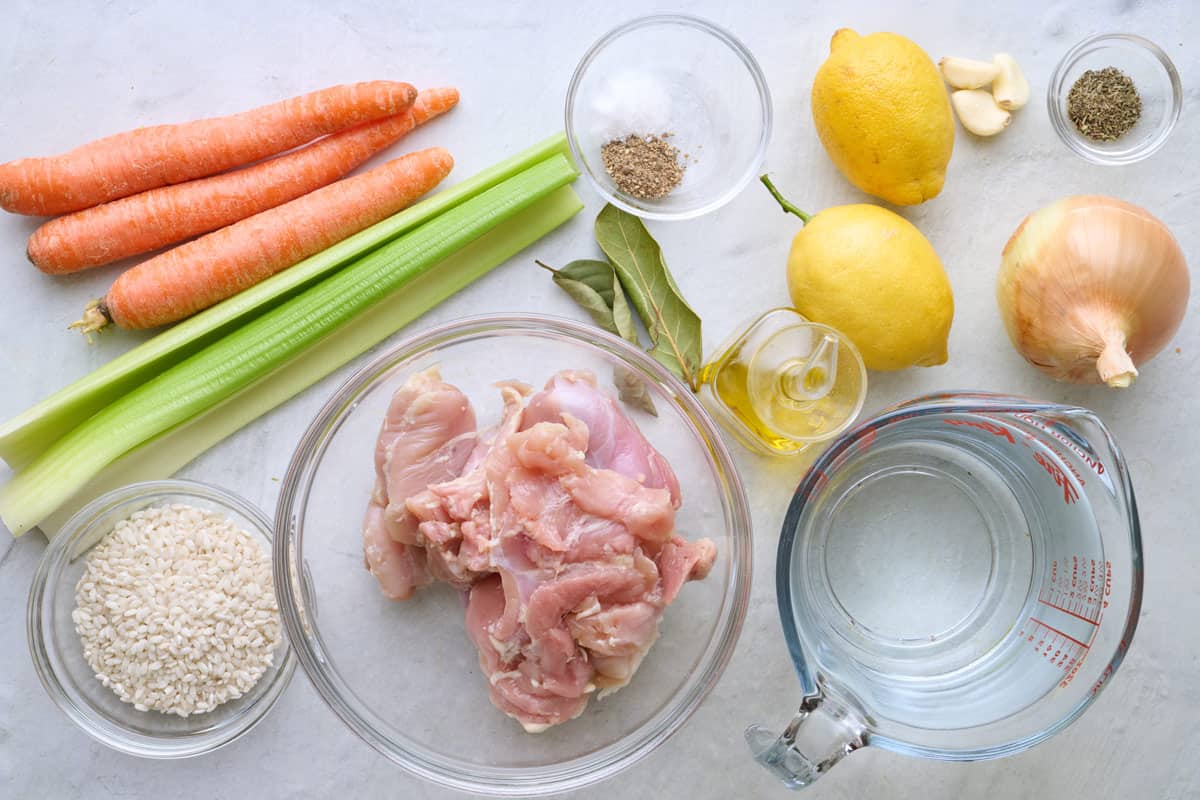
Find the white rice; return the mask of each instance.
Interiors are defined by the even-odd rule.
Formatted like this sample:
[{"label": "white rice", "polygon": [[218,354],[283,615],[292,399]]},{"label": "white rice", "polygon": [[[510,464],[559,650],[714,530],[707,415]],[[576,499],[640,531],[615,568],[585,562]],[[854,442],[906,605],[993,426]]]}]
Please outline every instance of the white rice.
[{"label": "white rice", "polygon": [[259,543],[224,515],[182,504],[143,509],[120,523],[89,553],[85,570],[76,587],[76,608],[72,615],[87,661],[98,679],[123,701],[142,711],[152,710],[182,716],[205,713],[248,692],[269,668],[281,637],[281,625],[272,583],[270,559]]}]

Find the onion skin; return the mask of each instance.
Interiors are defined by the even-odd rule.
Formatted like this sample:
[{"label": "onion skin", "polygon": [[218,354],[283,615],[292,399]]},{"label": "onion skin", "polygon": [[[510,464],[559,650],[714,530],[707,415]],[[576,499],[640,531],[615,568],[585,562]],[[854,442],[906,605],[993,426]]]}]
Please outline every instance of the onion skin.
[{"label": "onion skin", "polygon": [[1110,197],[1091,195],[1066,197],[1026,217],[1004,248],[997,286],[997,299],[1011,343],[1026,360],[1055,379],[1075,383],[1101,383],[1120,389],[1131,384],[1138,368],[1168,344],[1185,315],[1191,284],[1184,255],[1166,225],[1142,208]]}]

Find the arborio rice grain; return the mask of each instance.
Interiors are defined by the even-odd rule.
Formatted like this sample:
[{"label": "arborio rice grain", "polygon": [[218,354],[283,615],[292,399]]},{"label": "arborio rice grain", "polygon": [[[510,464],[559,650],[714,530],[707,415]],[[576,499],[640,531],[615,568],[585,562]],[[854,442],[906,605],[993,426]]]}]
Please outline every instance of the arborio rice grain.
[{"label": "arborio rice grain", "polygon": [[86,659],[100,681],[124,701],[143,711],[152,710],[185,716],[207,712],[249,691],[272,664],[273,654],[280,641],[280,621],[272,584],[270,560],[259,543],[224,515],[179,503],[137,511],[130,519],[120,522],[89,554],[85,570],[76,587],[76,607],[72,616]]}]

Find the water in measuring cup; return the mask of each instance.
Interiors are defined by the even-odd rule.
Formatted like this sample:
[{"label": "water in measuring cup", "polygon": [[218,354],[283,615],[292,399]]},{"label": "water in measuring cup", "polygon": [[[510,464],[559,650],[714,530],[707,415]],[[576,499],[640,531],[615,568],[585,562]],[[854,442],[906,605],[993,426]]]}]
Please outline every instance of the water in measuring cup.
[{"label": "water in measuring cup", "polygon": [[831,486],[803,510],[790,575],[798,631],[822,684],[826,677],[877,718],[877,729],[886,732],[889,724],[911,729],[953,730],[988,724],[1020,711],[1072,680],[1099,625],[1107,565],[1096,521],[1080,484],[1089,465],[1076,456],[1069,439],[1019,415],[962,413],[914,418],[881,427],[869,447],[861,448],[827,476]]}]

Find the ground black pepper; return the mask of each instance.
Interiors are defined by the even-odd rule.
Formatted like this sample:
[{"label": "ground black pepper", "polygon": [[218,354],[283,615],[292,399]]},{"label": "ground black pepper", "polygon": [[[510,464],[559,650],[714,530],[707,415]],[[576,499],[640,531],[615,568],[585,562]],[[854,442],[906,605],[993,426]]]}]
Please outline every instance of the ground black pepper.
[{"label": "ground black pepper", "polygon": [[601,158],[605,169],[621,191],[636,198],[646,200],[661,199],[677,187],[681,181],[686,167],[678,149],[667,141],[671,133],[646,136],[631,134],[622,139],[615,139],[601,146]]}]

